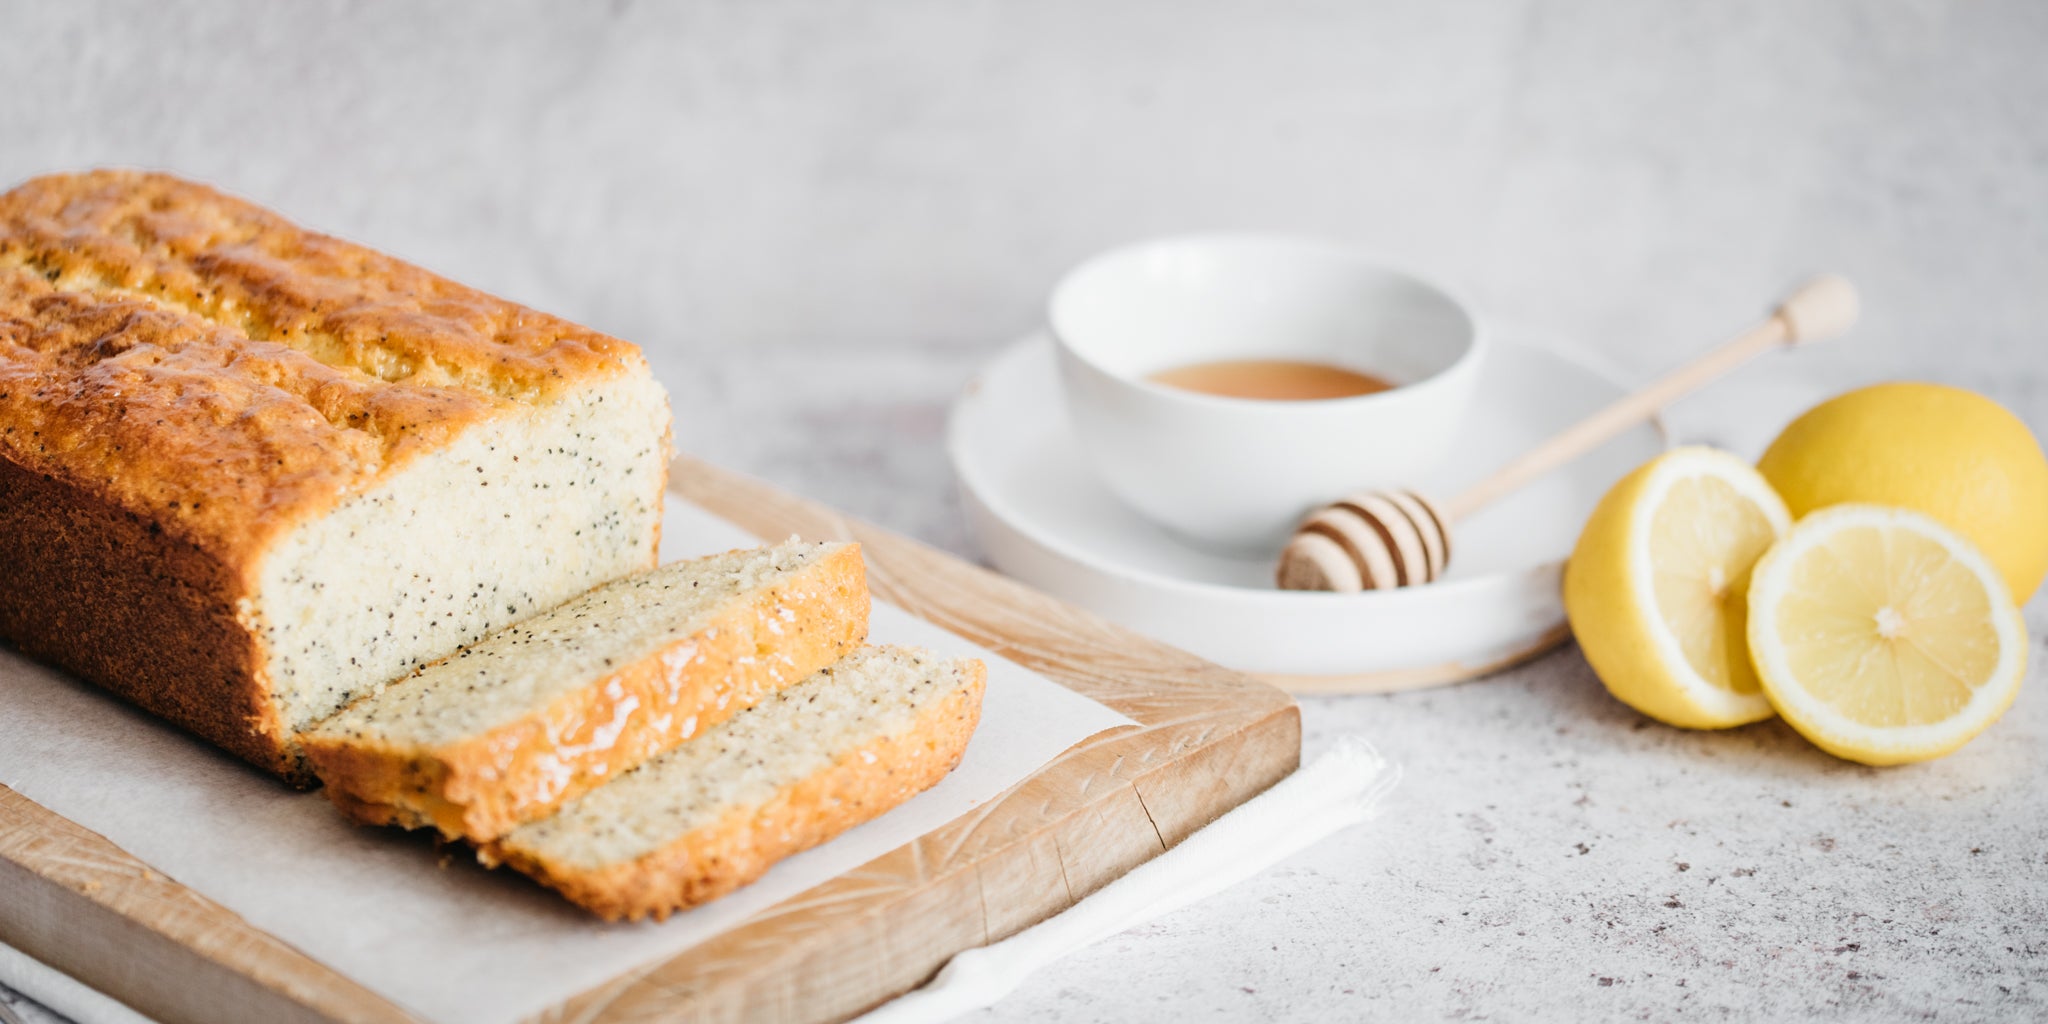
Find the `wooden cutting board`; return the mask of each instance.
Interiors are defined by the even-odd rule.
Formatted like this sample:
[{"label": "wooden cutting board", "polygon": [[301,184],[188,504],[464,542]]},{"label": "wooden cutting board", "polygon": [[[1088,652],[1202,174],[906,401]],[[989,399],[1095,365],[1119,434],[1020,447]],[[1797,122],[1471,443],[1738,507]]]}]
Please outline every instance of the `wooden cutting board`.
[{"label": "wooden cutting board", "polygon": [[[1298,764],[1300,729],[1296,705],[1282,691],[1144,638],[972,565],[743,476],[685,457],[673,467],[674,487],[683,497],[766,538],[855,539],[863,543],[874,594],[1099,701],[1140,723],[1081,742],[996,799],[929,835],[784,902],[702,945],[589,990],[534,1019],[595,1024],[684,1020],[825,1022],[845,1019],[925,982],[954,952],[1005,937],[1062,909],[1290,773]],[[409,1014],[162,874],[91,832],[0,785],[0,939],[168,1024],[413,1021]]]}]

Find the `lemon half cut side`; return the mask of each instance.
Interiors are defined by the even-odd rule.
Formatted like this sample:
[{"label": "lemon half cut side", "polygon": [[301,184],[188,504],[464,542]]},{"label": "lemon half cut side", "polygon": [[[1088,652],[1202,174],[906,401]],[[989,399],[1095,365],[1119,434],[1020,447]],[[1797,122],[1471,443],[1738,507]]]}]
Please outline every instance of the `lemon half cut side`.
[{"label": "lemon half cut side", "polygon": [[1579,645],[1605,686],[1620,700],[1661,722],[1689,728],[1727,728],[1771,717],[1773,709],[1761,690],[1746,647],[1746,603],[1751,569],[1762,553],[1792,526],[1783,501],[1755,469],[1739,458],[1713,449],[1692,447],[1672,450],[1636,470],[1608,492],[1590,518],[1566,567],[1565,604]]},{"label": "lemon half cut side", "polygon": [[1877,766],[1922,761],[1949,754],[1988,727],[2011,705],[2026,671],[2027,645],[2024,623],[2001,573],[1974,545],[1929,516],[1901,508],[1843,504],[1808,515],[1757,564],[1750,587],[1749,646],[1763,690],[1788,723],[1818,746],[1839,757]]}]

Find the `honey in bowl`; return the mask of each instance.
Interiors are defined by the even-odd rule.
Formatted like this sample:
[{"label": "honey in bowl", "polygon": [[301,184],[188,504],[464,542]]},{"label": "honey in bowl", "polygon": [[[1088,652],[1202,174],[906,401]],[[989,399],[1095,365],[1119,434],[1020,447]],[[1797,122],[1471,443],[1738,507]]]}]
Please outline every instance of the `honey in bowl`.
[{"label": "honey in bowl", "polygon": [[1283,401],[1324,400],[1368,395],[1395,388],[1395,383],[1371,374],[1319,362],[1269,359],[1206,361],[1161,371],[1147,378],[1152,382],[1202,394],[1234,398]]}]

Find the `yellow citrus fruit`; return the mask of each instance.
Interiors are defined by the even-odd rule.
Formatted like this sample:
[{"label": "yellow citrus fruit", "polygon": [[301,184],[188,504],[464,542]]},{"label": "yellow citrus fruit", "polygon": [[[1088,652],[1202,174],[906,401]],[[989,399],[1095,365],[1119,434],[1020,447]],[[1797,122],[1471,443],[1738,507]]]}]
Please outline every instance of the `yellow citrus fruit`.
[{"label": "yellow citrus fruit", "polygon": [[2015,603],[2024,603],[2048,573],[2048,456],[2024,423],[1993,400],[1966,390],[1931,383],[1887,383],[1852,391],[1818,405],[1791,423],[1766,451],[1758,467],[1797,517],[1842,502],[1907,507],[1933,517],[1973,542],[1999,570]]},{"label": "yellow citrus fruit", "polygon": [[1597,675],[1616,697],[1645,714],[1669,724],[1693,728],[1728,728],[1769,717],[1774,713],[1759,688],[1746,647],[1745,606],[1750,571],[1757,558],[1790,527],[1791,518],[1782,501],[1749,464],[1729,454],[1705,448],[1678,448],[1654,459],[1623,479],[1603,497],[1583,530],[1565,570],[1564,599],[1573,632]]},{"label": "yellow citrus fruit", "polygon": [[1797,731],[1835,756],[1878,766],[1926,760],[1952,753],[1996,720],[2013,701],[2025,671],[2027,641],[2023,621],[1994,565],[1969,542],[1928,515],[1904,509],[1844,504],[1805,517],[1757,563],[1750,586],[1748,639],[1757,674],[1772,704]]}]

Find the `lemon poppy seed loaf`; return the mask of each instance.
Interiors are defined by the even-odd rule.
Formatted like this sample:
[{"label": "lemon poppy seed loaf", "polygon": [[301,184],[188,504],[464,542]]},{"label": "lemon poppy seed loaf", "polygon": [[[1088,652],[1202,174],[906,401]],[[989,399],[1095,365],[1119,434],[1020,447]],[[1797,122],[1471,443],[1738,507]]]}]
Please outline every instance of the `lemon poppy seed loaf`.
[{"label": "lemon poppy seed loaf", "polygon": [[168,175],[111,171],[37,178],[0,196],[0,639],[112,691],[289,780],[310,784],[296,733],[391,679],[604,581],[654,564],[669,451],[667,399],[634,346],[460,285],[361,246],[304,230],[261,208]]}]

